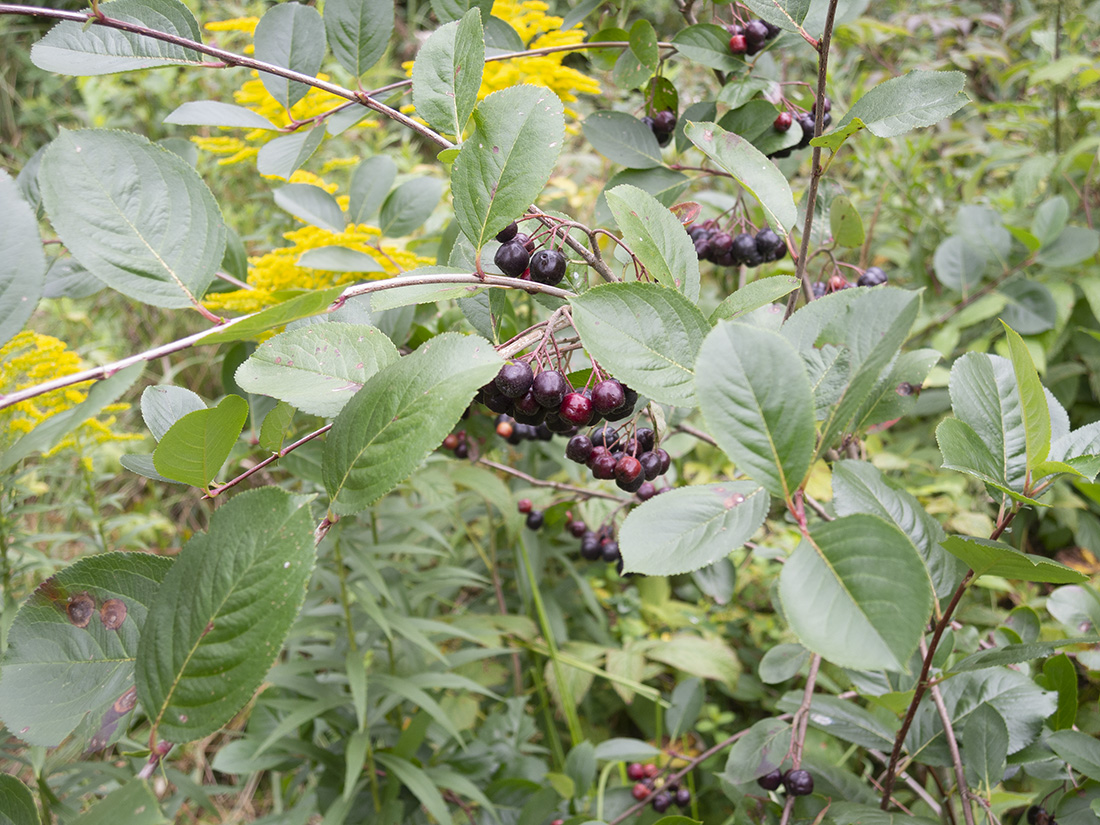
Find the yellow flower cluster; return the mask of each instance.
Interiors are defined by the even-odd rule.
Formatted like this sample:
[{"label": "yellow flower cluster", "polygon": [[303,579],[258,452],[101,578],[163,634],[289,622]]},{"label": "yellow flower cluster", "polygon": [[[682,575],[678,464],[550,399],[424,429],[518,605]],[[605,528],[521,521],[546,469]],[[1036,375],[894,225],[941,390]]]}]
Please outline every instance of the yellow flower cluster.
[{"label": "yellow flower cluster", "polygon": [[[435,263],[434,259],[420,256],[404,249],[380,242],[381,230],[367,225],[351,225],[343,232],[333,232],[313,226],[304,226],[283,235],[292,245],[273,250],[259,257],[250,258],[247,282],[253,288],[209,295],[204,303],[209,309],[248,312],[257,311],[286,299],[287,292],[314,290],[351,284],[362,279],[383,279],[414,268]],[[297,263],[302,254],[309,250],[329,246],[342,246],[368,254],[383,268],[382,272],[367,273],[326,271],[302,267]]]},{"label": "yellow flower cluster", "polygon": [[[566,103],[577,101],[577,93],[598,94],[601,90],[599,82],[576,70],[562,65],[566,52],[558,52],[546,55],[491,62],[485,65],[482,83],[478,96],[480,100],[494,91],[514,85],[527,83],[545,86],[551,89]],[[493,15],[508,22],[517,32],[528,49],[535,49],[580,44],[585,40],[586,33],[580,24],[569,30],[562,30],[563,18],[546,14],[550,6],[541,0],[495,0],[492,10]],[[572,118],[577,114],[566,107],[566,113]]]},{"label": "yellow flower cluster", "polygon": [[[81,358],[58,339],[31,331],[22,331],[0,348],[0,396],[77,372],[82,368]],[[87,385],[74,385],[17,403],[0,411],[0,449],[6,448],[47,419],[84,401],[87,393],[79,387]],[[101,417],[90,418],[46,454],[51,455],[63,449],[110,441],[141,440],[141,435],[116,433],[111,429],[116,423],[115,413],[128,409],[128,404],[119,403],[103,407]]]}]

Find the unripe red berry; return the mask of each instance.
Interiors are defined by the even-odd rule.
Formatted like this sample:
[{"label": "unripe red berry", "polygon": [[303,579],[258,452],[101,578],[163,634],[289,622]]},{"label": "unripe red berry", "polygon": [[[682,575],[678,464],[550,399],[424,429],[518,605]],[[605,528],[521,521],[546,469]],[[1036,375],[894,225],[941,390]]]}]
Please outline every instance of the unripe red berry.
[{"label": "unripe red berry", "polygon": [[748,50],[748,44],[744,35],[740,34],[732,35],[729,42],[730,53],[737,55],[745,54]]},{"label": "unripe red berry", "polygon": [[793,116],[788,112],[785,111],[778,114],[773,123],[773,128],[779,132],[787,132],[791,127],[793,123]]}]

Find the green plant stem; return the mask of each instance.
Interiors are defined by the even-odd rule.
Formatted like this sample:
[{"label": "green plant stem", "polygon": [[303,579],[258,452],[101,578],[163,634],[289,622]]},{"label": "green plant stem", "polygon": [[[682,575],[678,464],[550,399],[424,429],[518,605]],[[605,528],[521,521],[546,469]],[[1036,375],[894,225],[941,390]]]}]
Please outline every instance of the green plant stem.
[{"label": "green plant stem", "polygon": [[349,649],[354,653],[358,651],[351,612],[349,592],[347,586],[347,569],[343,561],[340,538],[338,534],[333,543],[333,558],[338,576],[340,599],[343,610],[348,641]]},{"label": "green plant stem", "polygon": [[537,618],[548,649],[557,684],[563,712],[569,729],[572,746],[575,747],[583,741],[583,733],[573,698],[572,691],[565,679],[557,647],[527,550],[525,541],[521,538],[518,544],[521,558],[531,592]]},{"label": "green plant stem", "polygon": [[[813,300],[812,286],[805,274],[819,183],[824,171],[820,162],[821,156],[821,147],[814,146],[812,152],[810,183],[805,203],[806,211],[795,275],[801,280],[803,292],[808,302]],[[829,51],[836,10],[839,0],[830,0],[827,12],[824,30],[817,45],[818,55],[818,76],[817,80],[814,137],[820,136],[823,128],[824,103],[827,75]],[[798,292],[794,291],[788,301],[785,319],[791,315],[797,302]]]},{"label": "green plant stem", "polygon": [[109,551],[108,539],[100,509],[92,472],[81,459],[81,475],[90,507],[91,519],[100,543],[100,551],[105,552]]},{"label": "green plant stem", "polygon": [[556,734],[556,722],[553,715],[552,703],[542,676],[537,666],[531,666],[532,682],[540,699],[540,705],[546,720],[546,735],[555,758],[555,764],[560,768],[564,768],[565,754],[558,736]]}]

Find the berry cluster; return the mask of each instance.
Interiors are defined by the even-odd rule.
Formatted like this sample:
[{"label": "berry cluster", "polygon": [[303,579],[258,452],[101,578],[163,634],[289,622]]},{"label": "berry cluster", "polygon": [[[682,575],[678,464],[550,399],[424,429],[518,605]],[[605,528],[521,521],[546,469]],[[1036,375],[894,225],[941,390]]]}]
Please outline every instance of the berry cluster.
[{"label": "berry cluster", "polygon": [[443,448],[452,451],[456,458],[463,459],[467,458],[469,454],[469,450],[465,431],[459,431],[447,435],[442,443]]},{"label": "berry cluster", "polygon": [[804,796],[813,793],[814,781],[812,776],[807,770],[790,770],[786,772],[777,769],[757,779],[758,785],[765,790],[772,791],[776,790],[782,785],[788,794],[794,796]]},{"label": "berry cluster", "polygon": [[691,792],[686,788],[680,787],[677,782],[661,783],[659,779],[660,769],[654,764],[631,763],[627,769],[627,777],[636,783],[632,789],[632,795],[639,801],[649,800],[654,812],[663,813],[674,803],[683,810],[691,804]]},{"label": "berry cluster", "polygon": [[544,523],[544,512],[533,509],[533,504],[530,499],[525,499],[520,500],[517,504],[517,508],[520,513],[526,515],[526,527],[534,531],[540,530]]},{"label": "berry cluster", "polygon": [[636,493],[643,502],[657,493],[656,489],[651,482],[668,471],[671,461],[669,454],[663,449],[656,447],[654,431],[647,427],[638,427],[632,436],[623,439],[615,428],[606,425],[597,429],[589,435],[577,434],[571,437],[566,448],[566,457],[575,462],[586,465],[597,479],[609,480],[614,479],[618,487],[627,492]]},{"label": "berry cluster", "polygon": [[1028,825],[1058,825],[1055,819],[1043,806],[1030,806],[1026,813],[1026,818]]},{"label": "berry cluster", "polygon": [[862,273],[854,285],[840,274],[835,274],[826,281],[819,281],[812,284],[813,293],[815,298],[820,298],[825,295],[855,286],[866,287],[878,286],[887,283],[886,273],[880,267],[870,266]]},{"label": "berry cluster", "polygon": [[546,441],[552,440],[554,433],[546,426],[545,422],[536,425],[532,425],[518,422],[510,416],[501,414],[496,417],[495,428],[498,435],[503,438],[511,445],[517,445],[525,441],[531,441],[535,440]]},{"label": "berry cluster", "polygon": [[743,24],[732,23],[726,27],[731,36],[729,42],[729,49],[732,54],[752,56],[761,51],[767,42],[771,40],[779,34],[781,30],[776,26],[764,20],[755,19]]},{"label": "berry cluster", "polygon": [[783,258],[787,253],[787,246],[783,239],[771,229],[766,227],[757,232],[755,237],[747,231],[734,235],[718,228],[714,221],[708,221],[687,230],[693,242],[698,258],[718,265],[731,267],[744,265],[751,268]]},{"label": "berry cluster", "polygon": [[601,418],[611,421],[621,420],[633,414],[638,394],[614,379],[603,380],[591,388],[574,389],[564,374],[557,370],[544,369],[536,374],[526,361],[510,361],[503,366],[494,380],[480,389],[475,399],[496,413],[510,416],[518,423],[538,428],[543,424],[550,433],[573,435],[577,428],[596,423]]},{"label": "berry cluster", "polygon": [[559,284],[566,274],[567,262],[565,256],[557,249],[542,249],[535,251],[534,240],[529,236],[518,231],[518,226],[514,221],[495,237],[501,244],[494,257],[494,263],[505,275],[552,286]]},{"label": "berry cluster", "polygon": [[670,110],[664,110],[654,114],[652,117],[646,116],[642,118],[642,122],[650,128],[654,135],[659,146],[664,147],[669,144],[673,136],[677,122],[676,114]]},{"label": "berry cluster", "polygon": [[[768,158],[787,158],[793,151],[806,148],[815,134],[816,101],[811,108],[811,112],[800,112],[796,116],[786,111],[779,113],[773,123],[773,128],[779,132],[787,132],[796,119],[802,130],[802,137],[797,145],[778,150],[769,154]],[[828,98],[824,98],[822,125],[823,129],[831,125],[832,120],[830,112],[831,108],[831,102]]]}]

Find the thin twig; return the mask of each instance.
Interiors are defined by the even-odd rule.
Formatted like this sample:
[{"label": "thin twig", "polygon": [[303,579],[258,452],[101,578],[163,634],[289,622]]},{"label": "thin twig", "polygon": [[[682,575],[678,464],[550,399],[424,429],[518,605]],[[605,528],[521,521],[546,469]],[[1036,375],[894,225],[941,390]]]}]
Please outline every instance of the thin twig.
[{"label": "thin twig", "polygon": [[475,462],[491,468],[508,474],[527,482],[533,486],[545,487],[565,492],[569,492],[585,498],[600,498],[621,503],[628,503],[636,499],[623,497],[597,490],[588,489],[569,484],[538,479],[528,474],[506,465],[480,457]]},{"label": "thin twig", "polygon": [[964,819],[967,825],[975,825],[975,821],[961,757],[951,720],[938,685],[932,685],[929,690],[943,726],[948,747],[952,760]]},{"label": "thin twig", "polygon": [[224,483],[209,490],[202,498],[206,499],[213,499],[223,492],[239,484],[246,479],[272,463],[284,457],[298,448],[330,430],[334,426],[330,423],[306,435],[284,448],[272,454],[246,470],[236,477]]}]

